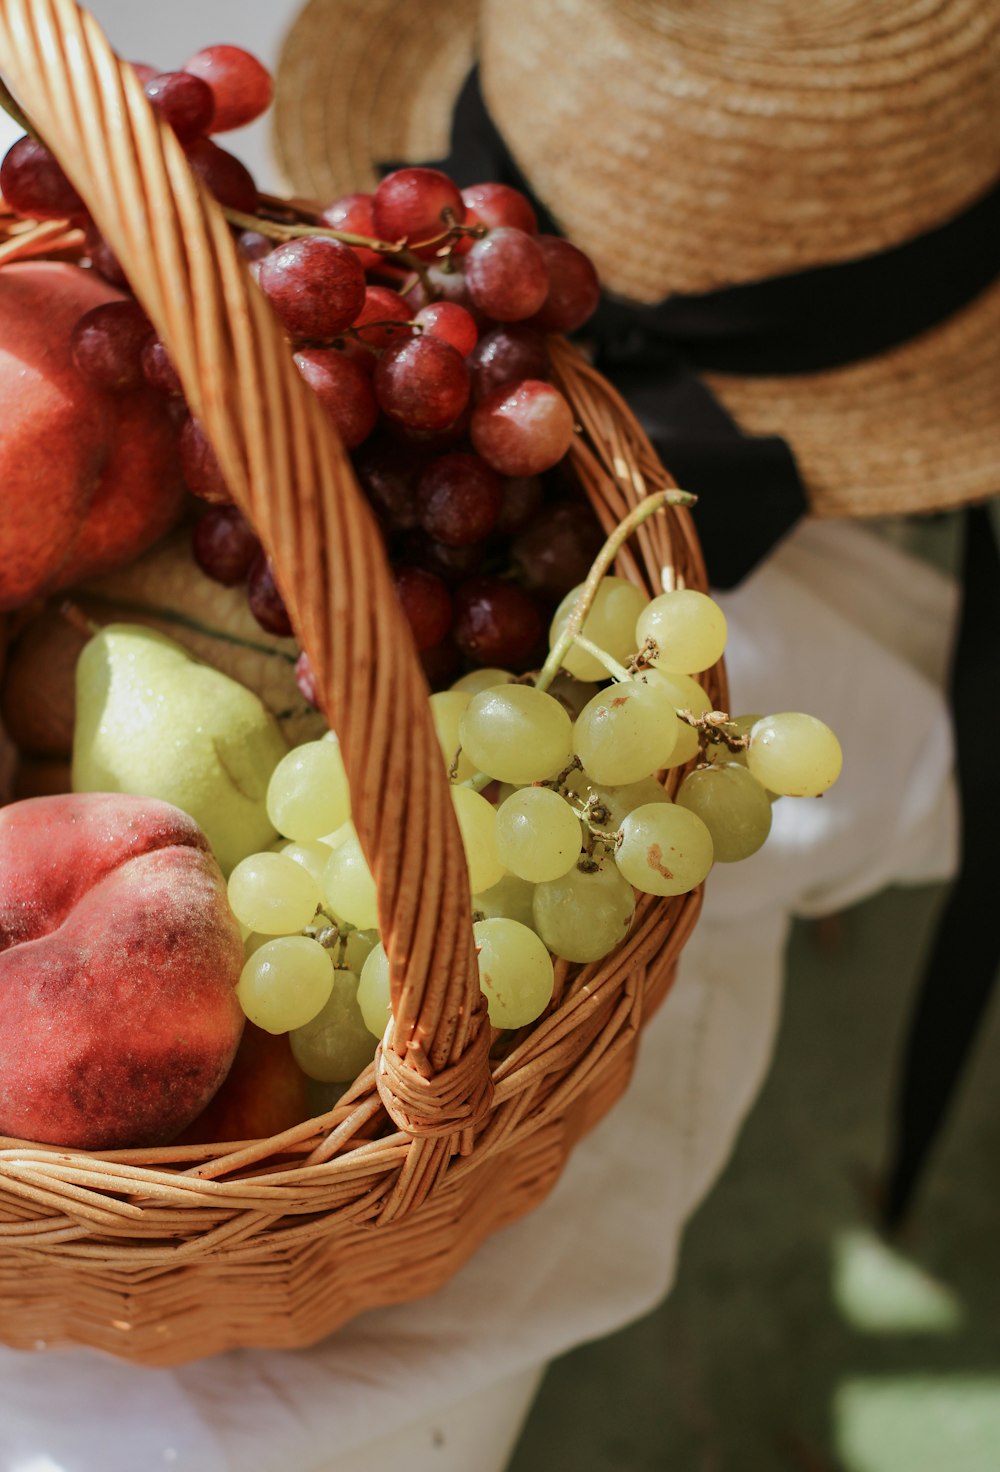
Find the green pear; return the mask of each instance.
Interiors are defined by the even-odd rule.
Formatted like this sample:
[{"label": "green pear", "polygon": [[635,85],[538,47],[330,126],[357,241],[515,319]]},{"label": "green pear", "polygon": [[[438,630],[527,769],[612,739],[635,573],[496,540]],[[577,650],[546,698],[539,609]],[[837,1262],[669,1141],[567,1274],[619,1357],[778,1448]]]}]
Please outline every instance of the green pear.
[{"label": "green pear", "polygon": [[242,858],[271,846],[277,835],[267,816],[265,801],[269,777],[288,747],[277,722],[256,694],[225,674],[201,662],[167,636],[144,626],[112,623],[90,638],[77,663],[72,779],[74,790],[130,793],[163,799],[188,813],[201,826],[226,876]]}]

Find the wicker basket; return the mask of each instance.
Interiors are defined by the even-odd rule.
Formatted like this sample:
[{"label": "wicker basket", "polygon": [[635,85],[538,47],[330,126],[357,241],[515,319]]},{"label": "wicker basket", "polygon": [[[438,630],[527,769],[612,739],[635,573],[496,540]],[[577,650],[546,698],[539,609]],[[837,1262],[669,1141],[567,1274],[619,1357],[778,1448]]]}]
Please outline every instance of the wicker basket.
[{"label": "wicker basket", "polygon": [[[420,669],[394,596],[379,534],[323,411],[301,380],[270,310],[251,281],[220,211],[193,180],[173,135],[158,123],[131,71],[121,68],[94,21],[69,0],[0,0],[0,69],[92,211],[179,369],[191,408],[207,427],[233,492],[272,555],[297,633],[310,655],[329,721],[338,730],[351,783],[356,827],[378,882],[383,933],[393,977],[393,1021],[374,1060],[332,1111],[268,1140],[92,1154],[0,1139],[0,1341],[19,1348],[85,1344],[146,1365],[172,1365],[234,1347],[297,1347],[313,1343],[364,1309],[427,1295],[449,1278],[489,1234],[528,1212],[550,1192],[574,1143],[603,1116],[628,1083],[640,1028],[666,993],[700,905],[698,892],[668,902],[641,896],[629,937],[611,957],[583,968],[559,963],[554,1001],[540,1021],[514,1035],[492,1033],[478,989],[464,857]],[[552,342],[554,372],[580,423],[571,457],[579,480],[608,529],[647,492],[673,484],[621,400],[566,342]],[[702,559],[686,512],[670,511],[645,524],[618,560],[618,571],[654,592],[666,578],[704,588]],[[714,703],[725,708],[722,668],[706,678]]]}]

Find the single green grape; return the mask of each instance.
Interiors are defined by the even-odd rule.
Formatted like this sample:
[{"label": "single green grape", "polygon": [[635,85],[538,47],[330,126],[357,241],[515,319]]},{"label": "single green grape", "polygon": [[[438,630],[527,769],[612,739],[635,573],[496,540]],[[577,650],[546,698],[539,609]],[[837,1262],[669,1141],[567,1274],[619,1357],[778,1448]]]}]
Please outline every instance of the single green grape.
[{"label": "single green grape", "polygon": [[301,842],[290,840],[279,840],[272,851],[283,854],[290,859],[299,864],[309,872],[322,891],[324,870],[330,851],[329,847],[320,840]]},{"label": "single green grape", "polygon": [[329,849],[337,848],[350,837],[356,837],[356,829],[354,823],[349,820],[331,832],[322,835],[318,842],[323,844]]},{"label": "single green grape", "polygon": [[472,788],[453,786],[450,791],[464,846],[471,890],[488,889],[502,877],[505,868],[498,859],[496,836],[496,811],[490,802]]},{"label": "single green grape", "polygon": [[457,679],[451,686],[452,691],[464,691],[473,694],[513,682],[516,678],[513,673],[499,668],[483,667],[469,672]]},{"label": "single green grape", "polygon": [[381,1040],[391,1015],[390,982],[388,958],[380,942],[374,947],[365,961],[361,971],[357,999],[366,1028],[376,1038]]},{"label": "single green grape", "polygon": [[562,704],[569,714],[572,720],[576,719],[582,709],[598,692],[607,679],[607,672],[602,670],[602,677],[600,683],[580,680],[564,671],[557,673],[548,687],[548,693]]},{"label": "single green grape", "polygon": [[496,844],[499,861],[505,868],[518,877],[534,883],[557,878],[575,864],[580,855],[583,837],[580,820],[563,797],[551,789],[540,787],[526,787],[517,791],[502,803],[496,814]]},{"label": "single green grape", "polygon": [[364,963],[371,952],[380,942],[379,930],[372,928],[363,930],[354,929],[349,932],[344,949],[343,964],[346,969],[360,976]]},{"label": "single green grape", "polygon": [[676,804],[657,804],[642,805],[625,818],[619,831],[620,840],[614,856],[618,869],[626,881],[642,892],[662,896],[674,896],[692,891],[705,879],[713,863],[712,838],[704,822],[693,812]]},{"label": "single green grape", "polygon": [[[635,635],[637,619],[650,600],[639,587],[621,577],[606,575],[600,583],[580,631],[585,637],[621,664],[637,651]],[[607,679],[608,671],[592,654],[572,645],[562,659],[562,668],[580,680],[601,682]],[[555,647],[585,586],[581,583],[565,596],[553,616],[549,638],[550,647]]]},{"label": "single green grape", "polygon": [[485,918],[503,918],[515,920],[531,929],[535,929],[532,905],[535,885],[510,873],[506,873],[491,889],[473,895],[472,910],[478,912]]},{"label": "single green grape", "polygon": [[324,873],[324,892],[328,905],[338,917],[362,930],[378,927],[377,892],[375,882],[361,848],[357,835],[349,835],[337,848],[331,851]]},{"label": "single green grape", "polygon": [[247,1018],[257,1026],[273,1034],[279,1034],[304,1025],[320,1011],[328,999],[333,985],[333,964],[329,953],[317,942],[309,937],[290,935],[271,940],[255,951],[244,964],[235,993]]},{"label": "single green grape", "polygon": [[338,741],[324,738],[302,744],[287,753],[279,762],[270,779],[267,792],[267,810],[269,818],[280,834],[297,841],[315,840],[348,820],[351,813],[350,791]]},{"label": "single green grape", "polygon": [[534,931],[512,919],[493,918],[477,922],[473,928],[477,951],[481,990],[487,1000],[490,1023],[496,1028],[515,1029],[534,1021],[544,1010],[551,999],[554,987],[554,970],[552,960],[546,947]]},{"label": "single green grape", "polygon": [[732,763],[700,767],[687,775],[677,792],[676,803],[701,817],[711,836],[715,861],[725,863],[743,860],[759,850],[770,832],[772,817],[771,805],[765,790],[744,765]]},{"label": "single green grape", "polygon": [[445,760],[446,770],[450,770],[457,753],[459,753],[454,781],[462,782],[473,776],[478,769],[461,747],[459,728],[462,716],[472,697],[472,693],[465,690],[449,690],[431,694],[429,702],[437,736]]},{"label": "single green grape", "polygon": [[529,685],[512,684],[482,691],[472,697],[461,719],[460,734],[463,750],[476,769],[497,780],[520,785],[550,778],[563,769],[570,759],[572,724],[569,714],[559,702],[547,693]]},{"label": "single green grape", "polygon": [[671,697],[657,681],[635,678],[614,684],[592,699],[580,714],[573,729],[574,750],[589,777],[600,785],[617,786],[639,781],[665,766],[675,748],[679,727]]},{"label": "single green grape", "polygon": [[655,597],[638,616],[635,633],[638,648],[649,638],[656,642],[658,653],[652,661],[656,668],[669,672],[694,674],[708,669],[718,661],[725,649],[727,630],[725,615],[719,605],[705,594],[693,589],[677,589]]},{"label": "single green grape", "polygon": [[228,883],[229,904],[237,919],[254,931],[275,936],[297,933],[312,920],[322,901],[320,887],[307,869],[283,853],[263,852],[249,856],[238,863],[231,873]]},{"label": "single green grape", "polygon": [[350,970],[336,968],[333,972],[330,995],[320,1011],[306,1023],[290,1031],[289,1038],[292,1053],[303,1073],[315,1080],[328,1083],[352,1082],[372,1061],[375,1045],[371,1034],[365,1024],[358,1002],[359,977]]},{"label": "single green grape", "polygon": [[804,713],[780,713],[763,717],[752,726],[747,754],[747,767],[763,786],[780,795],[807,797],[820,795],[831,787],[839,775],[842,767],[842,751],[835,733],[820,719]]},{"label": "single green grape", "polygon": [[575,867],[559,878],[536,886],[533,901],[533,914],[538,934],[552,953],[569,961],[593,962],[609,953],[627,934],[635,909],[634,892],[611,861],[601,867],[589,873]]}]

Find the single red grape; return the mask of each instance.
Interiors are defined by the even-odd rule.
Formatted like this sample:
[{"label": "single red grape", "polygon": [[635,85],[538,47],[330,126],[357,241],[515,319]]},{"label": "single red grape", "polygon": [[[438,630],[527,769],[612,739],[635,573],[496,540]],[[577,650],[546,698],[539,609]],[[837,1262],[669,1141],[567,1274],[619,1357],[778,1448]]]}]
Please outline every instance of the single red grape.
[{"label": "single red grape", "polygon": [[393,577],[396,593],[412,631],[418,651],[426,650],[441,643],[448,634],[452,621],[452,603],[450,594],[440,579],[422,569],[408,566],[401,566],[394,569]]},{"label": "single red grape", "polygon": [[547,332],[570,333],[584,324],[595,311],[600,298],[600,284],[595,267],[587,255],[569,242],[557,236],[541,235],[536,238],[548,272],[549,292],[545,302],[532,320],[534,325]]},{"label": "single red grape", "polygon": [[464,262],[465,276],[471,298],[476,306],[494,320],[506,322],[523,320],[535,315],[543,305],[549,292],[549,279],[544,258],[535,238],[514,227],[505,226],[492,231],[473,245]]},{"label": "single red grape", "polygon": [[420,524],[429,535],[447,546],[459,547],[480,542],[488,536],[495,526],[502,500],[500,479],[481,458],[472,454],[457,452],[433,459],[421,475],[417,488],[417,507]]},{"label": "single red grape", "polygon": [[238,508],[231,505],[217,505],[209,508],[196,522],[192,535],[192,553],[197,564],[208,577],[226,586],[236,586],[245,580],[254,561],[261,552],[260,543],[252,528]]},{"label": "single red grape", "polygon": [[484,335],[469,356],[473,399],[478,402],[500,388],[523,379],[543,379],[547,377],[550,365],[549,351],[544,336],[534,327],[519,322],[496,327]]},{"label": "single red grape", "polygon": [[490,230],[503,226],[512,226],[532,235],[537,234],[538,228],[537,218],[533,207],[525,195],[512,187],[496,182],[488,182],[469,186],[461,191],[467,214],[464,223],[468,225],[483,224]]},{"label": "single red grape", "polygon": [[239,47],[228,45],[213,45],[199,51],[185,63],[183,70],[204,80],[212,90],[214,101],[213,133],[220,133],[246,125],[265,112],[273,97],[273,80],[268,70],[252,55]]},{"label": "single red grape", "polygon": [[479,334],[476,322],[467,309],[456,303],[445,301],[437,301],[424,306],[416,314],[414,321],[428,335],[436,337],[448,343],[465,358],[477,344]]},{"label": "single red grape", "polygon": [[247,579],[247,596],[249,609],[260,626],[266,631],[279,636],[287,636],[293,633],[291,621],[285,604],[274,580],[272,565],[262,550],[251,564]]},{"label": "single red grape", "polygon": [[255,214],[259,200],[257,189],[253,177],[240,160],[205,137],[200,137],[185,146],[185,153],[189,164],[195,174],[220,204],[245,214]]},{"label": "single red grape", "polygon": [[422,335],[393,344],[384,351],[375,372],[375,392],[382,410],[391,419],[411,430],[443,431],[455,422],[468,402],[470,389],[469,374],[464,360],[454,348],[436,337]]},{"label": "single red grape", "polygon": [[86,206],[52,154],[44,145],[26,135],[15,142],[7,152],[0,167],[0,194],[11,210],[25,217],[44,219],[78,219],[87,215]]},{"label": "single red grape", "polygon": [[215,108],[215,100],[211,88],[203,79],[184,71],[158,74],[144,84],[145,95],[172,129],[181,142],[189,142],[209,131]]},{"label": "single red grape", "polygon": [[454,639],[462,653],[476,664],[511,669],[521,665],[537,648],[545,627],[542,611],[530,593],[516,584],[497,577],[483,576],[461,584],[455,595]]},{"label": "single red grape", "polygon": [[380,353],[361,340],[344,334],[336,339],[336,348],[353,362],[371,379],[374,375],[379,359]]},{"label": "single red grape", "polygon": [[154,329],[140,306],[133,299],[103,303],[83,314],[74,327],[71,338],[71,347],[74,364],[81,376],[113,394],[125,394],[141,386],[144,381],[142,356],[145,345],[154,336]]},{"label": "single red grape", "polygon": [[[324,209],[320,216],[320,223],[334,229],[369,238],[377,238],[372,213],[372,196],[368,193],[356,192],[339,197]],[[379,253],[363,246],[349,246],[365,270],[379,266],[385,258]]]},{"label": "single red grape", "polygon": [[584,581],[604,541],[604,534],[590,505],[582,499],[558,501],[542,507],[528,525],[516,538],[511,547],[511,562],[523,585],[557,602],[571,589]]},{"label": "single red grape", "polygon": [[[441,171],[423,167],[413,167],[398,170],[388,175],[379,183],[372,197],[372,215],[377,237],[390,242],[408,241],[411,248],[438,237],[448,229],[450,223],[463,223],[465,216],[465,206],[457,186]],[[427,245],[415,253],[429,259],[436,253],[438,245]]]},{"label": "single red grape", "polygon": [[405,300],[396,292],[386,286],[368,285],[365,291],[364,305],[351,325],[363,341],[376,348],[382,348],[392,342],[412,335],[411,312]]},{"label": "single red grape", "polygon": [[421,430],[408,428],[387,418],[385,424],[387,431],[403,445],[408,446],[411,450],[425,455],[442,454],[454,448],[468,448],[468,431],[471,418],[471,411],[468,404],[455,421],[439,430]]},{"label": "single red grape", "polygon": [[169,397],[183,398],[185,390],[164,344],[154,337],[148,340],[143,347],[141,359],[142,372],[147,382],[157,391]]},{"label": "single red grape", "polygon": [[237,246],[242,256],[250,262],[259,261],[271,253],[275,246],[275,240],[257,231],[249,230],[243,230],[237,237]]},{"label": "single red grape", "polygon": [[308,236],[284,242],[260,262],[259,282],[287,331],[295,338],[329,341],[355,320],[365,302],[365,276],[360,264],[349,248],[330,238]]},{"label": "single red grape", "polygon": [[442,642],[420,652],[420,660],[428,684],[432,692],[447,689],[460,672],[462,662],[459,650],[450,638],[445,638]]},{"label": "single red grape", "polygon": [[472,301],[464,271],[460,265],[452,265],[449,270],[440,264],[431,264],[425,268],[426,285],[423,279],[415,281],[406,291],[405,298],[414,313],[436,302],[447,301],[461,306],[471,314],[478,327],[486,320]]},{"label": "single red grape", "polygon": [[450,586],[460,583],[477,574],[482,568],[487,553],[487,544],[482,542],[461,546],[449,546],[435,539],[419,527],[406,536],[402,551],[403,560],[434,574]]},{"label": "single red grape", "polygon": [[226,484],[216,454],[201,425],[193,416],[189,416],[182,425],[179,437],[179,448],[181,468],[185,481],[192,492],[202,499],[212,503],[223,504],[231,502],[233,498]]},{"label": "single red grape", "polygon": [[574,418],[568,403],[558,389],[541,381],[528,379],[499,389],[481,401],[474,410],[470,425],[470,434],[474,448],[492,467],[504,475],[516,476],[537,475],[557,464],[569,449],[574,433]]},{"label": "single red grape", "polygon": [[346,448],[352,449],[364,442],[375,428],[379,414],[371,379],[360,365],[337,348],[307,348],[294,353],[294,360],[302,376],[317,396]]},{"label": "single red grape", "polygon": [[128,281],[116,257],[102,237],[92,225],[87,231],[86,237],[85,250],[95,271],[106,280],[124,289],[129,290]]},{"label": "single red grape", "polygon": [[392,440],[376,436],[365,443],[352,457],[355,473],[379,521],[388,533],[405,532],[417,526],[416,491],[416,466],[412,452]]},{"label": "single red grape", "polygon": [[505,536],[512,536],[523,530],[529,523],[541,505],[544,493],[543,483],[537,476],[508,478],[502,481],[502,501],[495,528],[496,533]]}]

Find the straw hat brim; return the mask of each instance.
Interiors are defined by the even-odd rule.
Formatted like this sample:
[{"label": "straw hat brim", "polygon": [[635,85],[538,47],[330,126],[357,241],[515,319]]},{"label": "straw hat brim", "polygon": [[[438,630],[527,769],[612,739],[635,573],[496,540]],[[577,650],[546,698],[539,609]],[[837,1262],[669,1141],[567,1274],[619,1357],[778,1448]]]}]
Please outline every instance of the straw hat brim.
[{"label": "straw hat brim", "polygon": [[[1000,490],[1000,281],[947,320],[897,348],[846,367],[804,375],[748,377],[705,373],[704,379],[747,433],[785,437],[796,455],[815,515],[870,517],[943,510],[982,500]],[[424,7],[407,0],[309,0],[286,37],[277,71],[274,142],[279,163],[296,195],[326,201],[344,193],[374,188],[384,162],[435,159],[448,154],[453,106],[475,57],[480,0],[450,0],[448,7]]]},{"label": "straw hat brim", "polygon": [[784,436],[794,451],[815,515],[834,517],[870,517],[945,510],[980,501],[1000,493],[1000,279],[966,307],[935,328],[890,351],[846,367],[800,376],[750,378],[705,373],[705,380],[746,433]]}]

